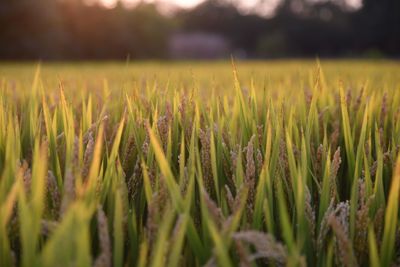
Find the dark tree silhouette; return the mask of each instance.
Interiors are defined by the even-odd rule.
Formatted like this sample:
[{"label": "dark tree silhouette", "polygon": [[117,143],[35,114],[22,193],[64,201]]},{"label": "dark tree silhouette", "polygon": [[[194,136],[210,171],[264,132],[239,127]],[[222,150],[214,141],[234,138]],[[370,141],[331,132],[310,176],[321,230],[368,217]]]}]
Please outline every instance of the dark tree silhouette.
[{"label": "dark tree silhouette", "polygon": [[[114,8],[108,9],[98,4],[88,5],[79,0],[0,0],[0,59],[6,60],[31,59],[54,59],[58,60],[73,59],[118,59],[123,60],[128,57],[141,59],[156,58],[168,58],[168,39],[175,33],[195,32],[216,34],[228,40],[232,52],[236,50],[245,51],[247,56],[252,58],[295,57],[311,57],[366,56],[377,55],[391,57],[400,57],[400,0],[364,0],[361,9],[355,10],[348,7],[343,0],[312,2],[305,0],[282,0],[273,17],[259,17],[257,12],[242,14],[230,0],[209,0],[190,10],[181,10],[170,16],[162,16],[154,4],[141,3],[134,8],[127,8],[119,2]],[[261,0],[256,8],[261,8],[269,2]]]}]

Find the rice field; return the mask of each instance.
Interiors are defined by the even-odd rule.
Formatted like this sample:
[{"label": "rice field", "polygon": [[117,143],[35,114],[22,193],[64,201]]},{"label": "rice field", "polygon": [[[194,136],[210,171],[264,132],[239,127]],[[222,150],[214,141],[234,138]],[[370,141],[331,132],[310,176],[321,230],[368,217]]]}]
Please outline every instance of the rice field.
[{"label": "rice field", "polygon": [[400,266],[400,226],[399,222],[400,164],[400,64],[394,61],[299,61],[261,62],[133,62],[117,63],[0,63],[0,266],[103,266],[242,266]]}]

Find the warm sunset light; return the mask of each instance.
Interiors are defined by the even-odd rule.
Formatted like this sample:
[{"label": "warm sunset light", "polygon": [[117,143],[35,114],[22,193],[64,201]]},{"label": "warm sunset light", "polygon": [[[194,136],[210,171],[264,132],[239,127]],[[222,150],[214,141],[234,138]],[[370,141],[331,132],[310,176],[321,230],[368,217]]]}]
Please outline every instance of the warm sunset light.
[{"label": "warm sunset light", "polygon": [[[132,7],[136,6],[139,2],[150,3],[154,3],[161,7],[160,11],[165,14],[168,14],[171,9],[175,7],[180,8],[188,9],[193,8],[207,0],[85,0],[89,3],[101,2],[104,7],[111,8],[115,7],[118,1],[121,1],[125,6]],[[222,0],[221,2],[233,4],[237,7],[239,11],[245,14],[249,13],[253,13],[265,17],[270,17],[274,16],[274,12],[279,5],[284,1],[282,0]],[[362,0],[331,0],[339,4],[345,4],[349,9],[354,10],[361,8],[362,4]],[[330,1],[318,0],[311,0],[305,2],[312,3],[325,3]],[[294,1],[293,3],[299,3],[302,1],[298,2]]]},{"label": "warm sunset light", "polygon": [[[195,6],[204,1],[205,0],[143,0],[122,0],[123,3],[127,5],[134,5],[141,2],[163,4],[172,5],[184,8],[190,8]],[[104,6],[109,7],[113,7],[119,1],[117,0],[99,0]]]},{"label": "warm sunset light", "polygon": [[[261,12],[266,14],[271,13],[282,0],[269,0],[265,1],[255,0],[226,0],[227,3],[234,3],[238,5],[242,9],[245,11],[249,9],[253,8],[257,5],[262,8]],[[206,0],[121,0],[124,4],[129,5],[134,5],[140,2],[153,3],[157,3],[163,5],[170,5],[179,7],[184,8],[191,8],[205,1]],[[343,0],[349,6],[356,9],[361,7],[362,3],[362,0]],[[104,6],[109,7],[113,7],[120,0],[97,0],[102,2]],[[321,0],[312,0],[309,2],[324,2]],[[260,10],[257,11],[260,12]]]},{"label": "warm sunset light", "polygon": [[255,266],[326,267],[400,267],[400,0],[0,0],[0,267],[126,267],[251,267]]}]

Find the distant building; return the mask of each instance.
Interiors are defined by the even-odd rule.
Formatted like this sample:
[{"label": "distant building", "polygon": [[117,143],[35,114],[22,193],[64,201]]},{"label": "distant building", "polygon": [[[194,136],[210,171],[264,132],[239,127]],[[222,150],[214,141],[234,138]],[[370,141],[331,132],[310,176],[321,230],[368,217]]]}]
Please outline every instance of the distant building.
[{"label": "distant building", "polygon": [[193,33],[180,33],[174,34],[170,37],[169,44],[169,53],[172,58],[181,59],[211,59],[226,58],[230,53],[230,46],[228,40],[222,36],[217,34],[204,33],[200,32],[195,32]]}]

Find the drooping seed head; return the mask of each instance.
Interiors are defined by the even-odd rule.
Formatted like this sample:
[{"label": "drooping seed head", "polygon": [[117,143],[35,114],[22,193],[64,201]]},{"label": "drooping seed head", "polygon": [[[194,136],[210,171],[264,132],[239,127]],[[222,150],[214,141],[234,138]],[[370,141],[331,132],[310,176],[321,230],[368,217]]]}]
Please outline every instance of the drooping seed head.
[{"label": "drooping seed head", "polygon": [[64,215],[71,202],[75,199],[75,177],[72,172],[71,169],[67,169],[65,173],[64,184],[64,189],[63,196],[61,204],[60,213],[61,216]]},{"label": "drooping seed head", "polygon": [[326,243],[329,230],[328,220],[333,213],[334,211],[334,198],[331,198],[330,204],[325,212],[320,224],[320,227],[317,240],[317,249],[318,251],[322,251],[323,250]]},{"label": "drooping seed head", "polygon": [[55,218],[57,218],[59,210],[61,203],[61,195],[59,190],[58,187],[56,179],[52,171],[48,171],[46,189],[47,187],[47,193],[50,197],[51,203],[51,210],[54,217]]},{"label": "drooping seed head", "polygon": [[337,177],[338,171],[340,167],[342,161],[341,160],[340,151],[340,147],[338,147],[334,154],[331,166],[330,175],[330,196],[331,198],[335,198],[337,195]]},{"label": "drooping seed head", "polygon": [[239,240],[247,243],[253,245],[255,249],[255,253],[250,256],[250,260],[253,261],[257,259],[264,258],[274,262],[280,266],[285,266],[287,262],[288,257],[288,253],[285,247],[281,243],[277,242],[271,234],[268,234],[252,230],[250,231],[244,231],[235,233],[232,237],[236,240]]},{"label": "drooping seed head", "polygon": [[111,267],[111,244],[108,227],[108,221],[106,216],[101,206],[98,206],[97,212],[98,234],[99,241],[100,247],[100,252],[99,256],[95,259],[94,267]]}]

